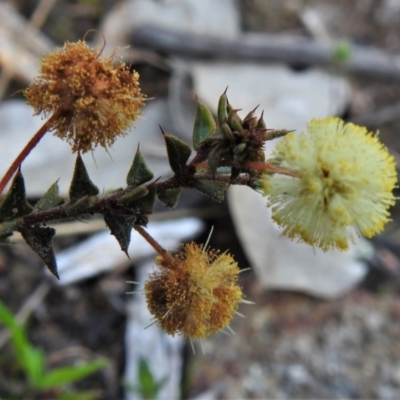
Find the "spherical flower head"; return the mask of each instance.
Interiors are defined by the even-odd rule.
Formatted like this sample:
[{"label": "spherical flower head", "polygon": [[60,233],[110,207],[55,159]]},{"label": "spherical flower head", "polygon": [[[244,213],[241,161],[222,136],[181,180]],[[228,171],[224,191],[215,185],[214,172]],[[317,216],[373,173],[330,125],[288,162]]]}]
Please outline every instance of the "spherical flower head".
[{"label": "spherical flower head", "polygon": [[42,114],[47,117],[51,114],[58,113],[51,126],[56,136],[66,140],[71,144],[73,153],[79,151],[83,153],[92,150],[98,145],[106,148],[112,145],[118,136],[125,135],[132,122],[136,119],[144,102],[139,85],[139,75],[135,72],[131,73],[124,63],[113,65],[113,56],[100,60],[101,51],[97,49],[90,49],[82,40],[75,43],[66,43],[63,48],[51,54],[43,59],[39,76],[32,83],[24,92],[28,102],[34,109],[37,114]]},{"label": "spherical flower head", "polygon": [[243,297],[241,289],[237,284],[239,269],[236,262],[229,254],[206,250],[194,243],[189,243],[172,259],[173,263],[165,261],[162,257],[158,257],[157,262],[159,266],[157,270],[151,274],[144,288],[149,309],[159,325],[170,335],[181,334],[192,339],[200,339],[218,332],[228,324]]},{"label": "spherical flower head", "polygon": [[349,241],[354,241],[354,234],[361,235],[369,238],[382,231],[389,218],[388,208],[396,202],[392,193],[397,181],[396,169],[394,159],[374,134],[367,132],[366,128],[350,123],[346,124],[339,118],[330,117],[323,119],[313,119],[309,124],[306,132],[298,135],[290,132],[275,148],[271,162],[280,166],[287,174],[264,175],[264,194],[268,196],[273,218],[284,230],[284,234],[291,238],[296,238],[312,245],[316,245],[326,251],[333,248],[347,249]]}]

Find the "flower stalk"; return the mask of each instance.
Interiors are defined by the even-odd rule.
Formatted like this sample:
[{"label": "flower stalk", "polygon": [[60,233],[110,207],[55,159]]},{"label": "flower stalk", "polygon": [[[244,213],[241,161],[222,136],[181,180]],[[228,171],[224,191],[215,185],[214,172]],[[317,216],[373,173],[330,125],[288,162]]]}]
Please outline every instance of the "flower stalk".
[{"label": "flower stalk", "polygon": [[57,111],[48,119],[29,141],[24,148],[20,153],[15,159],[0,181],[0,196],[15,173],[21,166],[22,163],[32,150],[39,142],[42,138],[51,128],[53,123],[59,116],[60,112]]},{"label": "flower stalk", "polygon": [[134,225],[133,228],[148,242],[159,255],[163,260],[164,265],[169,268],[173,269],[175,265],[174,259],[143,227],[139,225]]}]

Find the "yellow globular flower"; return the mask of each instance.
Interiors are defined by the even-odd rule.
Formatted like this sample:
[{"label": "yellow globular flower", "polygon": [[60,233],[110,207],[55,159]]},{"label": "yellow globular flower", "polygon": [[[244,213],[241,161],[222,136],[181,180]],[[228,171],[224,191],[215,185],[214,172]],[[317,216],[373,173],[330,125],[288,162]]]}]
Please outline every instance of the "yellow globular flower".
[{"label": "yellow globular flower", "polygon": [[349,123],[345,124],[341,119],[333,117],[322,119],[313,119],[309,124],[306,132],[298,135],[290,133],[276,146],[271,162],[287,172],[263,176],[264,195],[269,196],[268,204],[272,210],[272,218],[285,229],[283,233],[289,237],[320,247],[325,251],[334,248],[347,250],[349,241],[354,241],[354,234],[362,235],[369,238],[382,231],[389,218],[388,208],[396,202],[392,193],[397,181],[395,161],[386,148],[374,134],[368,132],[366,128]]},{"label": "yellow globular flower", "polygon": [[40,74],[24,92],[28,103],[32,106],[37,114],[43,113],[45,117],[57,113],[51,126],[55,135],[65,140],[71,144],[73,152],[86,152],[92,150],[98,145],[106,148],[112,145],[118,136],[125,135],[132,122],[137,118],[144,103],[144,99],[139,86],[139,75],[135,72],[131,73],[125,64],[121,62],[115,66],[113,62],[113,56],[101,60],[99,49],[90,49],[83,40],[75,43],[66,43],[64,47],[44,58],[41,65]]},{"label": "yellow globular flower", "polygon": [[180,252],[171,258],[172,262],[168,262],[161,256],[157,258],[158,269],[152,273],[145,285],[144,289],[149,310],[159,325],[170,335],[181,334],[191,339],[200,339],[218,332],[228,325],[234,313],[243,297],[241,289],[237,283],[239,269],[237,264],[229,254],[225,253],[221,254],[215,251],[205,250],[194,242],[184,245]]}]

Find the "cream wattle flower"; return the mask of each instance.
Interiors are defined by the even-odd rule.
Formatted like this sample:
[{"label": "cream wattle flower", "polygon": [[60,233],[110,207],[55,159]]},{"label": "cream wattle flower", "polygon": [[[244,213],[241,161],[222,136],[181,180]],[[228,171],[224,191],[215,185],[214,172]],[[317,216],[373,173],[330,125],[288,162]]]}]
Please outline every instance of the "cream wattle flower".
[{"label": "cream wattle flower", "polygon": [[396,168],[394,158],[389,154],[387,149],[374,134],[368,132],[366,128],[350,123],[346,124],[339,118],[329,117],[324,119],[313,119],[309,124],[306,132],[298,135],[291,133],[285,136],[275,149],[270,162],[284,170],[287,174],[264,175],[263,184],[263,193],[270,198],[268,204],[272,210],[272,218],[285,229],[283,233],[289,237],[320,247],[325,251],[332,248],[347,249],[349,240],[354,240],[354,234],[361,235],[369,238],[382,231],[389,218],[388,208],[395,203],[395,199],[392,192],[397,182]]}]

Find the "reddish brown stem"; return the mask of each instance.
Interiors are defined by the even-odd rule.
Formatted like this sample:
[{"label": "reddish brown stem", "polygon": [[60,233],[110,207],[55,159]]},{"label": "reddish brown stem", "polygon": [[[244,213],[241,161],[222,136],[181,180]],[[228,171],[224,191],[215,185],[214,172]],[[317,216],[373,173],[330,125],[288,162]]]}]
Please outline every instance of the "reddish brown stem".
[{"label": "reddish brown stem", "polygon": [[298,177],[298,175],[294,172],[285,170],[284,168],[279,167],[263,162],[247,162],[242,164],[242,166],[249,169],[253,169],[263,171],[281,174],[293,177]]},{"label": "reddish brown stem", "polygon": [[205,161],[195,164],[194,165],[196,169],[197,170],[206,169],[208,166],[208,161]]},{"label": "reddish brown stem", "polygon": [[[269,164],[265,162],[248,161],[237,164],[238,166],[243,168],[264,171],[273,173],[277,173],[294,177],[299,176],[294,172],[290,171],[290,172],[280,167]],[[208,168],[208,161],[204,161],[200,163],[195,164],[196,170],[200,170]],[[222,165],[230,166],[235,164],[233,163],[234,162],[226,162]]]},{"label": "reddish brown stem", "polygon": [[5,174],[2,178],[0,182],[0,196],[3,191],[10,180],[17,170],[18,170],[22,163],[31,151],[38,143],[51,126],[54,120],[59,117],[59,112],[55,112],[44,124],[36,133],[31,139],[13,162]]},{"label": "reddish brown stem", "polygon": [[134,225],[133,227],[155,250],[163,259],[166,265],[173,269],[175,265],[175,261],[173,257],[154,239],[142,226],[138,225]]}]

